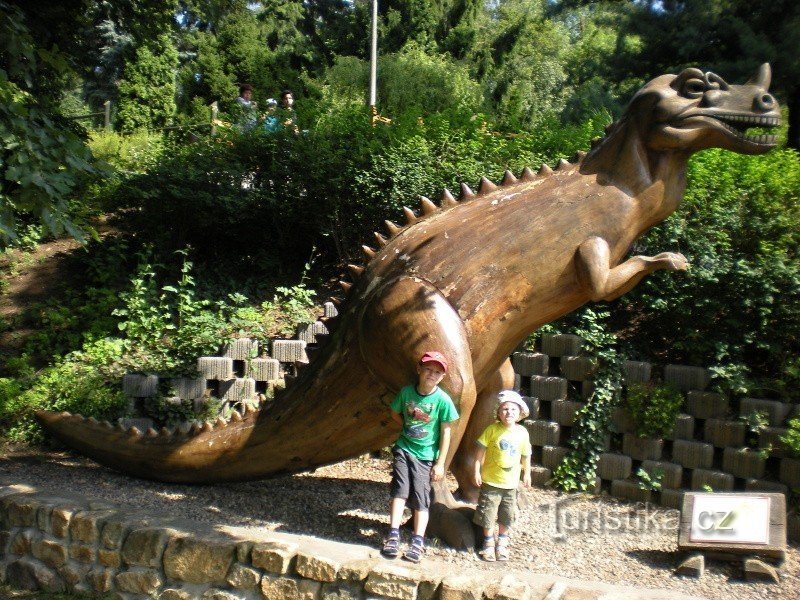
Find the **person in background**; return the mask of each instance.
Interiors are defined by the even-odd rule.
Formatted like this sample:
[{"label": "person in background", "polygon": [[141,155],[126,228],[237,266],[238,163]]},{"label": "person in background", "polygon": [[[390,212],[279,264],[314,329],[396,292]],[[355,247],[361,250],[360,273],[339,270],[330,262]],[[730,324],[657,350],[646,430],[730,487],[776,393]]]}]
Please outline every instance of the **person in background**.
[{"label": "person in background", "polygon": [[297,123],[296,114],[294,108],[294,97],[292,91],[288,89],[284,89],[280,95],[280,99],[279,120],[282,126],[292,131],[296,134],[299,134],[299,129]]},{"label": "person in background", "polygon": [[238,121],[240,128],[244,131],[251,130],[256,124],[258,119],[257,112],[257,104],[252,100],[253,90],[252,85],[245,83],[240,86],[239,91],[239,95],[236,99],[236,103],[239,109]]}]

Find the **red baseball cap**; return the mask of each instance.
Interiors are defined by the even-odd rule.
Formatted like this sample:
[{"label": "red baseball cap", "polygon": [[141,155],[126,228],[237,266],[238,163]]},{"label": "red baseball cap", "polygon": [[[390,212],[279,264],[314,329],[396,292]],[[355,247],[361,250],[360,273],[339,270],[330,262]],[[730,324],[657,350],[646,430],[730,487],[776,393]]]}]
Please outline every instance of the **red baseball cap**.
[{"label": "red baseball cap", "polygon": [[423,364],[431,362],[435,362],[439,364],[443,369],[446,372],[448,368],[448,364],[443,354],[437,351],[430,351],[423,354],[419,361],[420,364]]}]

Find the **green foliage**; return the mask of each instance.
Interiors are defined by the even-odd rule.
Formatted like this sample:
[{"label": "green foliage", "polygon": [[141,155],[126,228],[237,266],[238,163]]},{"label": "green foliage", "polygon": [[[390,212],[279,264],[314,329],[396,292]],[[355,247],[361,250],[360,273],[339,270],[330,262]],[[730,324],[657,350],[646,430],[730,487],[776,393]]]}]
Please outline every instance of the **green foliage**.
[{"label": "green foliage", "polygon": [[163,135],[158,133],[151,133],[144,130],[140,130],[124,135],[103,129],[92,131],[89,136],[88,146],[95,158],[104,161],[112,166],[117,170],[128,174],[145,172],[156,167],[165,152],[166,142]]},{"label": "green foliage", "polygon": [[788,423],[788,427],[786,433],[782,436],[781,441],[784,445],[795,458],[800,458],[800,417],[792,418]]},{"label": "green foliage", "polygon": [[645,490],[658,491],[662,490],[662,482],[664,474],[664,470],[660,468],[654,469],[652,473],[648,472],[644,468],[640,467],[637,471],[636,476],[640,488]]},{"label": "green foliage", "polygon": [[137,49],[135,61],[127,63],[119,89],[119,106],[116,117],[121,130],[127,132],[142,128],[152,129],[168,125],[176,110],[175,97],[175,74],[178,64],[178,54],[169,35],[163,34]]},{"label": "green foliage", "polygon": [[157,427],[171,427],[187,422],[213,420],[219,415],[223,403],[219,399],[211,398],[203,404],[201,408],[196,410],[192,400],[181,400],[177,395],[167,384],[162,383],[158,395],[144,400],[143,411],[146,416],[152,418]]},{"label": "green foliage", "polygon": [[621,359],[616,348],[616,336],[609,332],[606,323],[609,313],[603,310],[597,311],[586,306],[576,317],[574,332],[585,340],[583,350],[598,360],[598,366],[594,378],[594,390],[584,406],[576,414],[576,421],[569,443],[571,450],[553,472],[553,483],[563,491],[589,491],[595,488],[596,469],[600,454],[605,451],[605,441],[609,431],[612,412],[619,402],[621,387]]},{"label": "green foliage", "polygon": [[627,395],[625,401],[625,405],[635,424],[636,433],[639,437],[654,438],[665,438],[674,428],[676,420],[684,401],[682,393],[671,385],[646,383],[648,384],[635,383],[627,387]]}]

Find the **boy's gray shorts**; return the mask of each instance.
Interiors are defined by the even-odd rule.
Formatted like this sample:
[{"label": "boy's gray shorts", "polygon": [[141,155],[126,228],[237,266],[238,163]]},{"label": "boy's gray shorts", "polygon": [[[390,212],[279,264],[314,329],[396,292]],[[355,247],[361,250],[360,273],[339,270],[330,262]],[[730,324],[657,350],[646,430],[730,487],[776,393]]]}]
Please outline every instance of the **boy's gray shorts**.
[{"label": "boy's gray shorts", "polygon": [[493,529],[496,522],[510,528],[515,519],[516,505],[516,489],[508,489],[498,488],[485,483],[481,486],[478,504],[473,520],[475,524],[485,529]]},{"label": "boy's gray shorts", "polygon": [[393,451],[393,458],[392,479],[390,489],[390,498],[402,498],[407,500],[407,506],[412,510],[420,510],[425,511],[429,509],[431,497],[431,482],[430,477],[433,461],[423,461],[415,457],[404,450],[394,446]]}]

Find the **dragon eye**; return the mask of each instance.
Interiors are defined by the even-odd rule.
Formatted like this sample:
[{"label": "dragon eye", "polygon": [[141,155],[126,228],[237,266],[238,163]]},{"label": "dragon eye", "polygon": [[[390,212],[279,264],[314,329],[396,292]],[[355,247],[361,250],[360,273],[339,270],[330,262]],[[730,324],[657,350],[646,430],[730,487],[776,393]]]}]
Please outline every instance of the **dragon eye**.
[{"label": "dragon eye", "polygon": [[692,78],[686,81],[683,87],[683,92],[686,97],[693,98],[697,98],[703,95],[706,90],[706,84],[702,79]]}]

